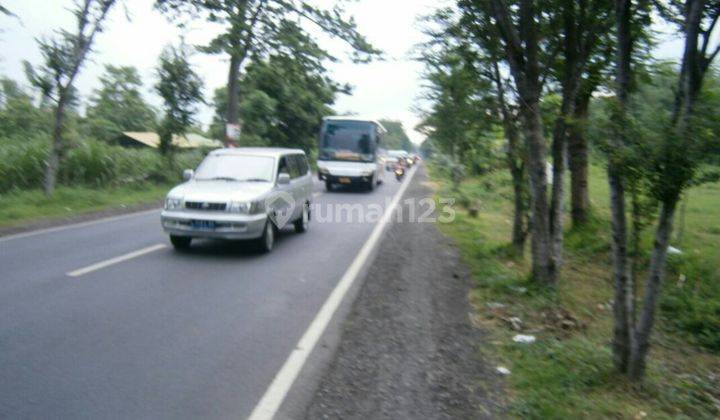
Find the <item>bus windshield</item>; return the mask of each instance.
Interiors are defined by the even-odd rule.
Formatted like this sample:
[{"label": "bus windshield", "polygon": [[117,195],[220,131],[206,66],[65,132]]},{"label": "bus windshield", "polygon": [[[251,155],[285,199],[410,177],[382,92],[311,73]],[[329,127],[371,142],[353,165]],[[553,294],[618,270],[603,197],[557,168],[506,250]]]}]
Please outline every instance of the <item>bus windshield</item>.
[{"label": "bus windshield", "polygon": [[326,121],[321,132],[319,159],[324,160],[358,161],[369,162],[374,161],[375,154],[374,124],[370,122],[356,121]]}]

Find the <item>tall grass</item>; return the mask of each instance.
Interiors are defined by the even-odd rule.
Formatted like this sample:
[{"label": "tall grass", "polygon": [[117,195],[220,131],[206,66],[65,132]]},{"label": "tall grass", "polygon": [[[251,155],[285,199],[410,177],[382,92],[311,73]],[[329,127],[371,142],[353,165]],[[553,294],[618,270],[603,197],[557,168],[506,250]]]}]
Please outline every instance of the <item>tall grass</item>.
[{"label": "tall grass", "polygon": [[[505,382],[511,399],[509,416],[519,418],[720,418],[720,378],[717,374],[720,361],[717,349],[719,289],[718,270],[720,203],[719,184],[710,184],[692,189],[687,209],[686,232],[682,241],[673,241],[685,253],[671,262],[663,294],[662,306],[653,338],[646,381],[642,387],[634,387],[614,372],[609,344],[612,332],[612,283],[609,271],[611,264],[609,237],[607,181],[602,167],[592,165],[590,176],[593,210],[591,223],[585,228],[567,230],[565,245],[565,269],[556,290],[550,293],[528,281],[529,254],[522,258],[506,252],[512,228],[511,184],[505,171],[465,179],[455,191],[445,172],[431,171],[438,186],[437,197],[445,197],[460,193],[479,205],[478,215],[471,218],[465,209],[458,208],[454,223],[439,225],[455,242],[477,281],[469,297],[478,312],[473,320],[485,327],[488,336],[483,349],[489,359],[505,366],[511,371]],[[513,343],[512,338],[517,332],[507,321],[511,316],[522,319],[522,333],[537,335],[537,341],[530,345]],[[559,322],[556,313],[574,320],[568,327]],[[491,303],[505,306],[493,309]],[[678,281],[682,273],[685,282]]]},{"label": "tall grass", "polygon": [[[184,168],[195,168],[204,155],[204,151],[177,152],[172,159],[161,156],[156,150],[142,149],[130,149],[111,145],[91,139],[80,142],[70,149],[62,161],[58,178],[61,185],[74,186],[83,186],[95,188],[112,187],[135,184],[139,182],[166,183],[179,179],[180,170]],[[16,190],[38,189],[42,187],[45,162],[49,148],[49,140],[45,137],[39,136],[34,138],[24,139],[0,139],[0,193]]]}]

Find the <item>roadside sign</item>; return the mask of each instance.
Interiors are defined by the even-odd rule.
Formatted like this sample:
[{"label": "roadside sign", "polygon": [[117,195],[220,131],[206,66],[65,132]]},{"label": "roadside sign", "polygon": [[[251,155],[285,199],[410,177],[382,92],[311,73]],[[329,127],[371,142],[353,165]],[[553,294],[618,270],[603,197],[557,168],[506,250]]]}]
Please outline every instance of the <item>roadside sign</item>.
[{"label": "roadside sign", "polygon": [[241,125],[239,124],[233,124],[229,123],[227,124],[226,125],[226,136],[228,140],[234,141],[238,141],[240,137],[241,131]]}]

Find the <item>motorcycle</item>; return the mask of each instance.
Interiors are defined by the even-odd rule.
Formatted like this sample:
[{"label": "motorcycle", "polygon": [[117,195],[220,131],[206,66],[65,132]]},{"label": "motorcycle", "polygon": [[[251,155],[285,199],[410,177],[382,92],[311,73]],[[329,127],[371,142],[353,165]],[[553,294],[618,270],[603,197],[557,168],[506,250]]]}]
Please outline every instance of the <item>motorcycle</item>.
[{"label": "motorcycle", "polygon": [[397,181],[401,182],[405,174],[405,169],[401,167],[396,167],[394,171]]}]

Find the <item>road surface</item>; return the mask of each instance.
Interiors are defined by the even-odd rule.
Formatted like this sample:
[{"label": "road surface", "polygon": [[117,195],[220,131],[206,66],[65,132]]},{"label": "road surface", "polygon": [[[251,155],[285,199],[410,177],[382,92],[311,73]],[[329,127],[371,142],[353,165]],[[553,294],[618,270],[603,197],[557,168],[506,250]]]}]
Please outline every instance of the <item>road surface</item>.
[{"label": "road surface", "polygon": [[[287,229],[271,254],[259,255],[246,246],[207,241],[194,243],[189,253],[174,252],[159,225],[159,209],[112,219],[0,239],[0,418],[245,418],[251,413],[296,344],[375,227],[373,223],[313,222],[308,233],[298,235]],[[315,208],[324,212],[328,205],[353,204],[379,204],[384,207],[401,185],[388,176],[385,184],[371,193],[348,191],[326,193],[316,184]]]}]

